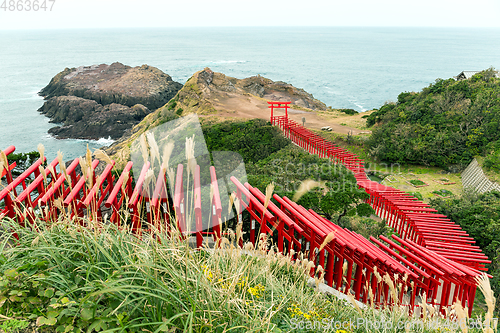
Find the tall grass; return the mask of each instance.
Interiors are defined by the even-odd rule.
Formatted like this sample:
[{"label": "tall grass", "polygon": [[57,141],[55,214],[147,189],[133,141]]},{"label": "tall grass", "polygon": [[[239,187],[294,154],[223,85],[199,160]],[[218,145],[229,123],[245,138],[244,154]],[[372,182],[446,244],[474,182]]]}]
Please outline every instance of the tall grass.
[{"label": "tall grass", "polygon": [[[89,222],[90,228],[85,228],[66,219],[49,225],[38,222],[38,232],[21,228],[11,221],[4,219],[2,223],[4,230],[12,230],[19,236],[18,240],[6,238],[2,240],[0,267],[0,313],[3,317],[31,320],[44,327],[53,327],[62,332],[98,331],[193,332],[280,332],[293,330],[295,323],[303,322],[304,329],[299,331],[317,332],[319,327],[308,329],[304,326],[308,323],[323,323],[322,331],[340,332],[338,328],[328,326],[335,322],[352,324],[342,332],[398,332],[398,329],[355,327],[356,320],[410,322],[405,311],[364,309],[361,314],[350,304],[319,292],[307,285],[306,273],[314,266],[306,260],[292,262],[291,257],[276,253],[264,236],[254,250],[251,244],[244,245],[245,250],[235,247],[236,239],[221,239],[221,249],[194,250],[190,248],[187,241],[181,241],[179,235],[168,235],[159,231],[154,236],[144,233],[142,239],[116,226]],[[322,269],[317,269],[318,280],[322,278]]]},{"label": "tall grass", "polygon": [[[17,227],[14,223],[4,222],[4,230],[14,230],[20,237],[14,246],[7,246],[7,240],[3,241],[1,267],[3,288],[2,295],[10,296],[20,290],[32,286],[31,290],[23,290],[17,299],[6,297],[0,312],[8,317],[38,318],[38,323],[44,323],[55,316],[56,320],[53,325],[69,330],[94,327],[111,330],[137,331],[143,329],[151,332],[174,330],[203,332],[246,331],[272,331],[286,320],[286,308],[294,304],[310,304],[317,296],[306,286],[304,276],[291,269],[280,266],[274,258],[260,258],[246,254],[232,247],[225,250],[201,251],[192,250],[187,243],[157,232],[155,237],[145,234],[142,239],[111,225],[93,225],[99,232],[63,221],[49,226],[39,222],[39,233]],[[24,303],[36,302],[38,307],[28,310],[20,305]],[[44,299],[38,295],[52,289],[56,292]],[[23,279],[13,284],[8,277],[14,275]],[[38,282],[36,288],[32,287],[33,280]],[[51,308],[50,303],[59,305]]]},{"label": "tall grass", "polygon": [[[14,221],[0,217],[0,229],[6,231],[0,239],[0,322],[19,320],[30,321],[41,327],[52,327],[58,332],[209,332],[278,332],[289,331],[308,332],[327,331],[339,333],[356,332],[447,331],[421,325],[425,321],[437,320],[445,329],[450,318],[443,319],[435,308],[423,302],[423,321],[414,322],[408,315],[407,304],[395,303],[385,309],[374,309],[373,294],[368,285],[371,306],[362,309],[349,293],[345,301],[323,294],[320,287],[325,271],[299,254],[293,260],[293,252],[285,256],[275,250],[266,234],[261,234],[255,247],[250,243],[238,248],[243,235],[241,223],[237,224],[236,232],[228,232],[232,237],[219,239],[220,248],[199,250],[191,248],[187,239],[176,229],[167,234],[163,228],[137,236],[129,231],[125,222],[120,229],[89,214],[83,221],[76,221],[62,206],[62,202],[55,200],[61,214],[58,219],[50,222],[36,221],[36,230],[21,227]],[[164,149],[163,163],[160,163],[159,150],[153,137],[142,136],[143,156],[149,158],[148,145],[152,153],[152,164],[156,160],[167,169],[172,146]],[[491,323],[495,301],[487,277],[477,280],[486,296],[490,310],[485,317],[487,323]],[[388,283],[392,299],[396,300],[402,286],[393,284],[389,275],[382,276],[374,269],[379,283]],[[188,166],[194,166],[194,142],[186,140]],[[83,173],[90,173],[91,155],[88,150],[86,156],[80,160]],[[461,319],[466,312],[457,304],[451,317]],[[266,190],[265,211],[273,192],[272,184]],[[233,204],[239,214],[241,203],[232,195],[229,210]],[[315,272],[313,288],[306,282],[310,271]],[[323,243],[321,249],[336,236],[332,232]],[[154,176],[151,172],[146,178],[146,184],[153,181]],[[91,176],[86,188],[93,187]],[[148,226],[152,228],[160,224],[152,223]],[[63,166],[62,173],[69,178]],[[104,161],[110,159],[102,153]]]}]

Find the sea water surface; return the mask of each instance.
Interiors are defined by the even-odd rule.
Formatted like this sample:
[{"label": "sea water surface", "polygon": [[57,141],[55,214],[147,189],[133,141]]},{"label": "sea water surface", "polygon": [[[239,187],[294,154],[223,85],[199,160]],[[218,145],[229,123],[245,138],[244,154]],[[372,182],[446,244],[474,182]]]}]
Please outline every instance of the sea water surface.
[{"label": "sea water surface", "polygon": [[281,80],[303,89],[333,108],[352,108],[360,112],[379,107],[388,101],[395,101],[399,93],[405,91],[419,91],[439,78],[449,78],[465,70],[482,70],[492,66],[500,69],[500,29],[466,28],[349,28],[336,27],[292,28],[263,28],[176,28],[152,29],[0,31],[0,150],[14,144],[19,152],[33,151],[40,142],[45,145],[48,158],[53,158],[60,149],[68,159],[83,155],[87,144],[93,149],[111,143],[105,138],[98,141],[72,140],[58,140],[47,134],[48,129],[56,125],[48,123],[48,119],[36,111],[44,102],[37,94],[56,74],[68,67],[117,62],[132,66],[146,64],[157,67],[182,84],[194,73],[206,67],[233,77],[243,78],[259,74],[273,80]]}]

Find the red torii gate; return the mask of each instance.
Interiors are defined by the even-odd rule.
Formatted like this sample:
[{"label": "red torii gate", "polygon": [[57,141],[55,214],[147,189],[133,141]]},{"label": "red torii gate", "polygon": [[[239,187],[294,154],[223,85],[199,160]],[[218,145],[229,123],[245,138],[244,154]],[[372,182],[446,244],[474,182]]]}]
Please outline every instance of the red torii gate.
[{"label": "red torii gate", "polygon": [[[475,277],[480,275],[485,263],[490,262],[460,227],[405,193],[367,180],[362,161],[353,154],[333,146],[309,133],[284,116],[274,118],[286,120],[282,124],[292,138],[306,143],[310,151],[332,158],[337,157],[357,174],[360,186],[366,188],[372,198],[368,200],[380,213],[387,213],[394,227],[405,231],[409,235],[404,238],[397,237],[368,240],[357,234],[334,224],[310,209],[306,209],[286,197],[272,195],[278,204],[271,203],[264,209],[265,195],[248,183],[242,184],[234,176],[230,179],[236,187],[235,193],[251,216],[250,241],[255,244],[258,234],[264,233],[276,240],[278,251],[285,255],[296,254],[290,257],[295,260],[300,252],[317,265],[324,267],[324,276],[327,284],[343,293],[352,292],[356,300],[366,303],[373,302],[378,307],[402,304],[404,296],[409,297],[407,305],[411,313],[419,306],[415,301],[417,296],[424,292],[429,303],[439,305],[442,314],[456,298],[469,306],[469,316],[473,305],[476,289]],[[201,248],[205,239],[202,235],[212,235],[216,246],[221,238],[220,222],[222,209],[215,168],[210,166],[211,188],[211,216],[202,216],[200,199],[194,201],[195,228],[186,228],[184,169],[182,164],[178,165],[172,203],[163,194],[166,181],[164,169],[160,171],[156,182],[145,184],[145,177],[151,166],[149,162],[145,162],[134,189],[130,172],[133,162],[129,162],[119,177],[112,174],[113,160],[108,164],[100,175],[96,174],[97,159],[89,163],[87,173],[77,172],[78,158],[64,171],[55,158],[45,170],[46,178],[40,170],[45,159],[40,159],[15,180],[10,174],[13,163],[8,163],[8,155],[16,148],[10,147],[4,151],[7,161],[2,164],[7,187],[0,191],[0,199],[6,206],[0,210],[0,216],[10,216],[22,225],[36,227],[35,213],[48,221],[62,214],[77,218],[86,217],[90,220],[104,221],[102,208],[111,208],[109,222],[124,228],[128,224],[127,217],[120,214],[121,210],[130,212],[131,231],[139,235],[143,232],[172,231],[172,225],[177,222],[183,237],[194,237],[197,248]],[[200,166],[196,166],[193,176],[195,198],[201,198]],[[380,276],[388,276],[398,288],[396,296],[389,293],[389,284]],[[324,247],[320,246],[332,232],[335,236]],[[34,174],[35,180],[28,186],[26,178]],[[177,218],[170,220],[169,212],[174,213]],[[203,231],[203,218],[209,230]],[[255,222],[260,223],[260,229],[255,229]],[[86,188],[87,179],[93,180]],[[78,219],[84,226],[86,220]],[[21,193],[17,196],[16,186]],[[411,286],[411,294],[406,294]],[[311,270],[310,275],[318,274]]]},{"label": "red torii gate", "polygon": [[[285,118],[288,118],[288,114],[289,104],[290,106],[291,102],[272,102],[268,101],[268,108],[272,109],[271,110],[271,122],[273,122],[274,114],[274,109],[276,108],[280,108],[285,109]],[[274,126],[274,123],[273,124]]]}]

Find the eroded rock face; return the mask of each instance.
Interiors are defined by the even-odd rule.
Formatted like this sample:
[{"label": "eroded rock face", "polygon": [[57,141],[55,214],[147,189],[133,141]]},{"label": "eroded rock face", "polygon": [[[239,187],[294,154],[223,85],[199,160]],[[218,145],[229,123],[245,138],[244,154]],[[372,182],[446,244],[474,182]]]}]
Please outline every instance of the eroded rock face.
[{"label": "eroded rock face", "polygon": [[[221,73],[215,72],[208,68],[194,74],[186,83],[173,100],[172,99],[166,108],[181,111],[176,114],[184,114],[194,112],[200,114],[206,114],[215,113],[219,109],[218,104],[225,104],[221,101],[228,97],[249,95],[248,94],[272,101],[290,101],[294,104],[301,107],[314,110],[327,110],[327,106],[322,102],[316,99],[304,90],[293,86],[287,83],[279,81],[273,81],[258,75],[243,79],[239,79],[227,76]],[[158,118],[162,118],[161,114]]]},{"label": "eroded rock face", "polygon": [[238,79],[224,75],[224,74],[211,71],[208,67],[197,73],[193,77],[204,96],[216,92],[223,92],[241,94],[246,93],[263,98],[267,100],[278,101],[289,101],[298,106],[314,110],[327,110],[327,106],[322,102],[314,98],[312,94],[308,93],[303,89],[294,87],[293,85],[280,81],[273,81],[258,75],[243,79]]},{"label": "eroded rock face", "polygon": [[138,67],[130,67],[117,62],[110,65],[105,64],[66,69],[55,76],[47,86],[41,90],[39,94],[44,97],[46,101],[39,111],[47,115],[53,123],[62,123],[63,126],[53,128],[48,131],[59,138],[96,139],[109,137],[116,139],[120,137],[129,129],[138,123],[150,112],[164,105],[182,88],[182,84],[173,81],[171,77],[157,68],[146,65]]},{"label": "eroded rock face", "polygon": [[150,113],[149,109],[142,105],[138,104],[132,107],[114,103],[103,106],[95,101],[73,96],[60,96],[51,98],[38,110],[42,113],[51,118],[51,123],[62,123],[62,126],[51,128],[48,132],[62,139],[70,138],[89,139],[96,140],[110,137],[115,140],[119,138],[129,129],[140,122],[146,115]]},{"label": "eroded rock face", "polygon": [[130,144],[143,133],[149,129],[188,114],[195,113],[202,117],[215,115],[219,117],[242,118],[248,119],[253,118],[269,119],[269,108],[266,100],[277,101],[290,101],[296,105],[307,109],[318,110],[327,110],[327,106],[302,89],[296,88],[289,84],[282,82],[276,82],[260,76],[255,76],[244,79],[238,79],[206,68],[193,74],[174,98],[162,107],[145,117],[142,121],[106,150],[119,165],[125,165],[130,155]]},{"label": "eroded rock face", "polygon": [[236,86],[240,87],[247,92],[265,99],[275,101],[289,101],[298,106],[315,110],[326,110],[327,106],[322,102],[314,98],[312,94],[308,93],[303,89],[294,87],[293,85],[280,81],[275,81],[259,76],[253,76],[238,81]]}]

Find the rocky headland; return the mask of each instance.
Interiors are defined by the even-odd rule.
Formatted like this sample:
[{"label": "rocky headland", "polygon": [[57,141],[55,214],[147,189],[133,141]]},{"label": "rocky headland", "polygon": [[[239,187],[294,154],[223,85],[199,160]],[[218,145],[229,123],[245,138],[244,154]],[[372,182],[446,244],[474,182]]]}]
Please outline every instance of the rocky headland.
[{"label": "rocky headland", "polygon": [[63,125],[49,129],[49,132],[58,138],[97,139],[104,137],[119,138],[154,110],[164,105],[182,88],[182,84],[173,81],[171,77],[158,69],[147,65],[132,67],[116,62],[110,65],[105,64],[66,69],[55,76],[46,87],[41,90],[39,94],[44,97],[46,101],[39,111],[49,117],[52,123],[59,123]]},{"label": "rocky headland", "polygon": [[209,67],[195,73],[169,102],[148,115],[128,133],[106,150],[120,164],[129,159],[129,149],[131,142],[148,129],[185,115],[196,112],[202,119],[210,119],[216,121],[227,119],[241,118],[246,119],[258,118],[269,120],[270,112],[266,101],[291,101],[293,109],[289,110],[289,115],[295,120],[300,122],[302,117],[306,117],[308,126],[319,129],[326,125],[338,128],[339,132],[346,133],[350,130],[358,130],[331,123],[318,115],[321,111],[328,114],[331,110],[326,105],[302,89],[296,88],[290,84],[279,81],[273,81],[258,75],[243,79],[239,79],[227,76],[221,73],[213,72]]},{"label": "rocky headland", "polygon": [[[119,163],[128,160],[130,143],[149,128],[191,113],[197,113],[202,120],[247,119],[258,118],[269,120],[270,112],[266,101],[292,101],[289,117],[300,123],[305,118],[307,127],[319,129],[329,124],[338,133],[359,132],[355,129],[332,122],[332,110],[304,90],[282,81],[273,81],[260,75],[239,79],[215,72],[208,68],[197,72],[182,86],[161,70],[147,65],[132,67],[117,63],[113,63],[66,69],[55,76],[39,94],[45,98],[45,104],[38,110],[50,118],[50,122],[60,125],[48,131],[58,138],[97,139],[110,137],[117,141],[106,150]],[[275,116],[283,111],[277,110]]]},{"label": "rocky headland", "polygon": [[293,86],[287,83],[279,81],[275,82],[259,75],[243,79],[239,79],[227,76],[222,73],[213,72],[210,68],[205,68],[204,70],[197,72],[188,80],[184,86],[166,107],[168,110],[175,109],[180,113],[188,113],[195,112],[199,114],[209,114],[224,111],[233,111],[245,107],[241,101],[241,97],[246,97],[245,99],[257,98],[261,101],[291,101],[294,106],[298,108],[306,108],[312,110],[327,110],[327,106],[322,102],[316,99],[304,90]]}]

